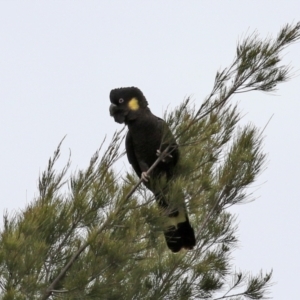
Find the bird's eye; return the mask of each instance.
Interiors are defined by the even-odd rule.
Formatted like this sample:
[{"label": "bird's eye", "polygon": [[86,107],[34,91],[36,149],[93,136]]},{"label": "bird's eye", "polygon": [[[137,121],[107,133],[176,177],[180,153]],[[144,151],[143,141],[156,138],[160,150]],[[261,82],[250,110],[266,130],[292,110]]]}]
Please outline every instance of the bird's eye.
[{"label": "bird's eye", "polygon": [[119,103],[123,103],[124,101],[123,97],[122,99],[121,97],[119,100]]}]

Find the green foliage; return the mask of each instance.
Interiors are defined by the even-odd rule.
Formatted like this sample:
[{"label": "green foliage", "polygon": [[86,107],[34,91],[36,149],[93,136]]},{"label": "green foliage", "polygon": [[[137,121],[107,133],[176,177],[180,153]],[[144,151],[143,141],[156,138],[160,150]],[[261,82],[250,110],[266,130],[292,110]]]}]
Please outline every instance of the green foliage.
[{"label": "green foliage", "polygon": [[[99,150],[92,158],[86,170],[80,170],[67,178],[70,161],[59,173],[55,169],[55,164],[60,154],[60,145],[48,163],[48,168],[40,175],[38,196],[19,214],[4,216],[4,224],[0,238],[0,279],[1,299],[216,299],[264,299],[271,280],[271,273],[252,275],[242,272],[235,273],[231,258],[237,242],[235,217],[226,209],[232,205],[245,202],[249,197],[247,187],[253,183],[262,169],[265,157],[261,148],[261,132],[252,124],[239,128],[238,123],[241,117],[236,106],[231,105],[228,101],[234,94],[256,90],[273,91],[278,84],[289,79],[291,68],[279,65],[281,50],[300,38],[300,22],[294,26],[286,25],[275,40],[260,40],[255,33],[237,46],[237,55],[230,67],[217,73],[212,92],[198,109],[188,98],[178,107],[166,114],[165,118],[175,135],[180,147],[180,159],[176,179],[170,182],[169,190],[175,202],[179,193],[185,197],[191,221],[196,232],[198,242],[195,250],[173,254],[166,247],[163,236],[164,217],[155,204],[153,196],[140,183],[133,173],[118,175],[112,167],[123,154],[118,151],[124,139],[122,131],[116,132],[106,151]],[[62,189],[68,183],[68,192]]]}]

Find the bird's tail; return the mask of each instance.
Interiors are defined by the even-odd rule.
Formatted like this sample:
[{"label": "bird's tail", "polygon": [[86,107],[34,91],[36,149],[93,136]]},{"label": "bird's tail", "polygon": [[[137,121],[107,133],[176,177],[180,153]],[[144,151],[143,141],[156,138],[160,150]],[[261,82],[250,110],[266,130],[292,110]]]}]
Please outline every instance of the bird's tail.
[{"label": "bird's tail", "polygon": [[190,224],[187,213],[184,207],[175,211],[168,215],[167,225],[164,231],[165,238],[169,249],[173,252],[179,252],[182,248],[184,249],[191,250],[196,245],[196,241],[194,231]]},{"label": "bird's tail", "polygon": [[[188,215],[183,196],[180,192],[176,194],[170,195],[167,187],[162,188],[162,189],[157,186],[152,186],[149,184],[145,185],[151,190],[152,190],[155,196],[158,206],[162,209],[162,213],[166,216],[165,221],[164,228],[164,235],[169,249],[173,252],[178,252],[182,249],[191,250],[196,244],[196,240],[195,236],[194,231],[189,221]],[[173,202],[171,199],[168,198],[173,198]]]}]

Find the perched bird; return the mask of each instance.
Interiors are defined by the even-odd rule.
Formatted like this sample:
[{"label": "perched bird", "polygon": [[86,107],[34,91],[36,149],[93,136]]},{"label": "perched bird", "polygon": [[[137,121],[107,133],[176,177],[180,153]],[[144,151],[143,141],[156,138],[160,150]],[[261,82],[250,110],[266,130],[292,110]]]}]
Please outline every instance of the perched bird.
[{"label": "perched bird", "polygon": [[[116,122],[126,124],[128,128],[128,132],[126,138],[126,147],[127,157],[129,161],[139,178],[142,178],[145,185],[154,195],[159,206],[168,219],[164,233],[167,245],[174,252],[179,252],[182,248],[191,249],[196,245],[194,231],[189,222],[183,195],[180,195],[181,199],[173,204],[168,191],[168,183],[174,176],[174,171],[179,158],[179,149],[174,137],[165,121],[152,114],[148,106],[148,103],[141,90],[135,87],[115,88],[110,93],[110,114]],[[169,145],[168,152],[154,169],[149,177],[146,173],[151,166]]]}]

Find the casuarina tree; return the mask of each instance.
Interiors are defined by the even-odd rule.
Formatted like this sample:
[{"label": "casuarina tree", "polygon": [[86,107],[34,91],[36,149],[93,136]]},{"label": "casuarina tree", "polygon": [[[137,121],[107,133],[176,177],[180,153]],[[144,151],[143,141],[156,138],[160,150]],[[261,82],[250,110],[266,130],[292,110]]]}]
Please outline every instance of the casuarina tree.
[{"label": "casuarina tree", "polygon": [[[103,145],[92,158],[87,168],[69,174],[70,160],[62,170],[55,169],[62,148],[60,144],[39,179],[37,197],[18,213],[5,215],[0,239],[0,299],[195,299],[265,299],[271,282],[271,270],[254,275],[247,272],[238,271],[232,260],[234,250],[237,244],[235,218],[228,209],[232,205],[248,202],[249,194],[247,188],[256,180],[266,161],[262,146],[262,131],[253,125],[238,125],[241,117],[237,106],[230,101],[235,94],[256,91],[273,92],[279,83],[289,80],[291,76],[291,68],[281,64],[281,53],[288,46],[300,38],[300,23],[284,26],[275,38],[261,39],[257,33],[248,36],[238,44],[234,60],[229,67],[217,72],[212,90],[201,104],[187,98],[177,107],[165,113],[164,119],[176,142],[162,148],[151,165],[140,178],[132,171],[121,173],[116,171],[114,164],[123,156],[124,130],[116,131],[106,150]],[[196,244],[173,254],[165,243],[166,225],[166,206],[179,207],[183,202],[195,235]],[[156,174],[154,169],[171,157],[175,147],[181,152],[172,177],[163,183],[168,192],[167,205],[157,205],[157,191],[142,181]]]}]

